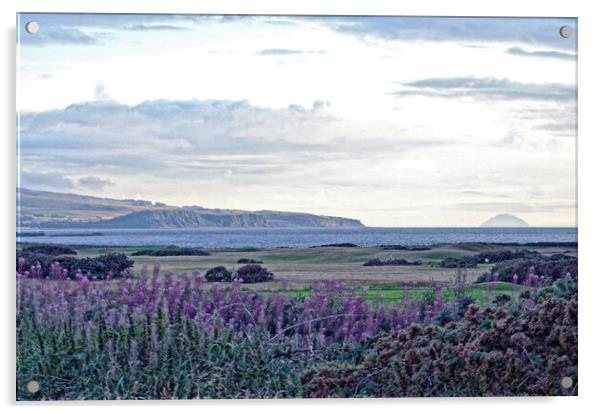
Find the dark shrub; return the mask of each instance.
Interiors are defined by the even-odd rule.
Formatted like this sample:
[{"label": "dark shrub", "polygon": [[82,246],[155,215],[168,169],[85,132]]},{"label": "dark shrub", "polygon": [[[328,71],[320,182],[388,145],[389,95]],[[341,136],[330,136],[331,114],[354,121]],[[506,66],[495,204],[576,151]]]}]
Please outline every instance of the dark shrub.
[{"label": "dark shrub", "polygon": [[552,285],[548,286],[537,291],[535,298],[537,299],[543,296],[550,295],[567,300],[571,298],[572,296],[577,294],[577,289],[578,283],[576,279],[570,278],[560,278],[555,281]]},{"label": "dark shrub", "polygon": [[480,259],[479,263],[496,263],[509,260],[518,259],[534,258],[542,256],[537,252],[524,249],[522,250],[517,250],[513,251],[511,250],[490,252],[486,252],[475,255]]},{"label": "dark shrub", "polygon": [[223,266],[218,266],[208,270],[205,275],[206,280],[209,282],[232,282],[232,273]]},{"label": "dark shrub", "polygon": [[324,365],[309,369],[300,377],[305,398],[346,397],[508,396],[541,395],[577,395],[577,385],[567,389],[561,387],[560,378],[567,377],[573,379],[573,385],[578,383],[577,360],[577,294],[566,300],[551,296],[542,296],[533,308],[511,311],[502,307],[481,309],[476,305],[470,305],[461,321],[447,323],[445,327],[413,325],[399,332],[381,335],[372,342],[356,363]]},{"label": "dark shrub", "polygon": [[441,325],[439,326],[444,326],[448,323],[459,319],[459,318],[452,310],[448,308],[444,308],[436,317],[435,320],[436,324]]},{"label": "dark shrub", "polygon": [[103,279],[107,276],[108,272],[105,264],[101,261],[94,258],[90,258],[86,257],[81,259],[76,260],[69,268],[69,278],[75,278],[78,270],[82,273],[89,276],[93,279]]},{"label": "dark shrub", "polygon": [[420,261],[416,261],[412,262],[405,259],[399,259],[389,258],[384,260],[377,258],[373,258],[364,263],[363,266],[381,266],[404,265],[420,265],[423,263]]},{"label": "dark shrub", "polygon": [[510,302],[512,300],[511,299],[510,295],[505,294],[501,294],[499,295],[498,295],[494,298],[493,303],[497,305],[502,306]]},{"label": "dark shrub", "polygon": [[361,247],[357,245],[352,243],[334,243],[332,244],[327,244],[315,246],[311,246],[310,248],[330,247],[345,247],[350,248]]},{"label": "dark shrub", "polygon": [[133,267],[134,261],[128,258],[125,254],[121,253],[108,253],[108,254],[96,257],[95,260],[99,261],[104,264],[107,272],[111,272],[115,276],[119,275],[122,272]]},{"label": "dark shrub", "polygon": [[476,299],[471,296],[467,294],[462,294],[456,297],[456,303],[458,311],[459,316],[462,316],[467,309],[470,305],[476,303]]},{"label": "dark shrub", "polygon": [[427,246],[416,246],[394,245],[378,245],[377,247],[383,248],[385,250],[396,250],[417,251],[427,251],[432,250],[432,248]]},{"label": "dark shrub", "polygon": [[450,257],[443,259],[440,263],[440,267],[447,268],[474,268],[478,267],[478,264],[489,263],[496,263],[516,259],[522,259],[543,257],[537,252],[524,249],[513,251],[509,250],[480,253],[476,255],[466,256],[459,258],[454,258]]},{"label": "dark shrub", "polygon": [[65,246],[48,244],[42,244],[38,245],[34,245],[23,248],[23,251],[32,253],[43,254],[52,256],[67,255],[76,255],[77,251]]},{"label": "dark shrub", "polygon": [[156,256],[160,257],[167,256],[208,256],[209,253],[200,249],[196,248],[179,247],[170,245],[163,249],[150,249],[137,251],[131,254],[133,256]]},{"label": "dark shrub", "polygon": [[264,262],[253,259],[247,258],[242,258],[237,261],[238,264],[264,264],[262,263]]},{"label": "dark shrub", "polygon": [[440,263],[440,267],[447,268],[476,268],[480,262],[479,258],[475,256],[465,256],[460,258],[454,258],[450,257],[443,259]]},{"label": "dark shrub", "polygon": [[[535,274],[547,277],[547,284],[551,283],[555,280],[565,277],[568,272],[572,277],[577,279],[578,271],[578,261],[576,257],[559,254],[551,256],[540,256],[536,258],[511,260],[498,263],[491,269],[491,273],[497,273],[498,280],[506,282],[511,282],[514,274],[518,275],[518,283],[523,284],[526,280],[529,268],[534,267]],[[484,274],[477,279],[477,283],[486,282],[488,275]]]},{"label": "dark shrub", "polygon": [[67,270],[69,278],[75,278],[78,270],[85,274],[89,274],[91,278],[98,280],[106,278],[110,271],[114,277],[120,277],[124,271],[129,270],[135,263],[124,254],[120,253],[111,253],[93,258],[78,258],[70,256],[59,256],[55,257],[47,255],[25,251],[17,251],[17,270],[19,266],[19,258],[23,258],[25,262],[22,270],[29,270],[33,264],[39,263],[41,267],[42,276],[47,278],[50,274],[50,268],[53,263],[58,263],[62,268]]},{"label": "dark shrub", "polygon": [[122,276],[123,272],[132,268],[135,263],[124,254],[120,253],[108,253],[108,254],[92,258],[87,257],[79,259],[69,257],[61,258],[57,258],[57,262],[64,268],[68,269],[70,278],[75,278],[78,270],[85,274],[89,274],[93,279],[98,280],[104,279],[111,273],[112,277],[116,278]]},{"label": "dark shrub", "polygon": [[49,267],[53,261],[53,257],[45,254],[31,252],[29,251],[17,250],[16,255],[16,269],[19,270],[19,259],[23,259],[22,268],[22,272],[29,271],[31,267],[37,264],[41,265],[41,270],[43,275],[47,275],[49,272]]},{"label": "dark shrub", "polygon": [[257,264],[249,264],[240,268],[236,271],[234,275],[234,279],[239,279],[243,283],[253,283],[269,281],[274,279],[274,275],[265,268]]}]

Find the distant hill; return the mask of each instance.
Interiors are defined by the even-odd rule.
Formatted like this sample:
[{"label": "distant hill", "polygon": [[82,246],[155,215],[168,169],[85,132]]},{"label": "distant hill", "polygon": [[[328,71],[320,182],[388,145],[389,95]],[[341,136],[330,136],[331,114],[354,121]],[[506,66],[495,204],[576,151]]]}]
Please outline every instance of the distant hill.
[{"label": "distant hill", "polygon": [[17,204],[19,201],[21,225],[25,227],[40,225],[51,222],[78,222],[106,220],[133,212],[164,209],[169,206],[159,203],[155,204],[149,201],[141,200],[103,198],[74,194],[32,190],[24,188],[17,188]]},{"label": "distant hill", "polygon": [[218,227],[364,227],[360,220],[338,217],[326,216],[304,213],[273,211],[254,211],[219,209],[210,209],[198,206],[175,207],[143,200],[127,200],[109,199],[71,194],[18,189],[21,202],[21,227],[60,228],[181,228]]},{"label": "distant hill", "polygon": [[489,219],[481,224],[481,227],[528,227],[527,222],[513,215],[507,214],[499,214],[494,217]]}]

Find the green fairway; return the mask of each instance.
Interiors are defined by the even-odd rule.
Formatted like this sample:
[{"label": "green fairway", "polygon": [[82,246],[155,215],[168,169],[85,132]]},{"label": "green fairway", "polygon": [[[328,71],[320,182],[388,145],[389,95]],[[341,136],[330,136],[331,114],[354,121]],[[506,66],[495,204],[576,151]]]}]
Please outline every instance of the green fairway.
[{"label": "green fairway", "polygon": [[[424,286],[413,288],[404,289],[402,285],[392,286],[377,286],[369,286],[366,295],[367,300],[374,303],[381,303],[385,305],[390,305],[404,300],[404,296],[408,294],[408,301],[417,298],[421,299],[428,292],[433,290],[433,288]],[[474,298],[476,302],[480,304],[489,302],[497,296],[504,294],[508,295],[515,301],[521,292],[527,288],[503,282],[492,282],[488,283],[467,286],[464,290],[465,294]],[[301,297],[308,297],[311,293],[311,287],[300,289],[284,289],[260,290],[260,292],[267,295],[272,291],[280,292],[284,292],[292,296]],[[454,297],[454,293],[452,288],[444,287],[441,292],[444,303],[450,303]],[[364,289],[359,286],[358,289]]]}]

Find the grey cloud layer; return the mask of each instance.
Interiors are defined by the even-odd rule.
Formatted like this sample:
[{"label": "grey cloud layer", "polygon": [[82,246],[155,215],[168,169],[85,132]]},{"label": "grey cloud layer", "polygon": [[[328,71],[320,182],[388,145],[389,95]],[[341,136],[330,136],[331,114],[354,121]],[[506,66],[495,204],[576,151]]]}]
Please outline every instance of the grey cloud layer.
[{"label": "grey cloud layer", "polygon": [[31,35],[22,30],[20,41],[26,44],[39,45],[45,45],[50,43],[59,44],[90,45],[101,44],[106,40],[114,37],[115,30],[138,31],[158,31],[185,30],[189,29],[184,24],[197,21],[200,16],[188,15],[124,14],[96,14],[64,13],[21,13],[19,17],[22,29],[28,21],[36,21],[40,27],[38,33]]},{"label": "grey cloud layer", "polygon": [[405,89],[391,93],[397,97],[416,96],[426,96],[446,98],[470,97],[477,98],[507,100],[559,101],[568,102],[576,100],[576,89],[573,85],[552,83],[539,84],[518,82],[507,79],[493,78],[458,77],[450,78],[434,78],[418,80],[404,83]]},{"label": "grey cloud layer", "polygon": [[350,159],[363,159],[368,153],[375,156],[406,152],[414,149],[450,144],[442,140],[422,139],[402,136],[396,129],[384,130],[375,133],[358,128],[335,116],[330,112],[328,103],[317,101],[309,109],[294,104],[284,108],[266,108],[254,106],[246,101],[193,100],[187,101],[147,101],[133,107],[112,101],[100,101],[75,104],[59,110],[22,114],[20,141],[22,164],[27,171],[41,170],[61,172],[70,177],[85,176],[76,181],[60,176],[26,176],[24,181],[36,189],[36,183],[47,185],[53,180],[60,187],[80,186],[97,190],[113,184],[109,179],[87,177],[91,174],[109,173],[118,176],[141,174],[175,178],[243,176],[250,180],[252,176],[299,172],[297,167],[320,163],[330,164]]},{"label": "grey cloud layer", "polygon": [[257,52],[258,55],[271,56],[293,55],[308,54],[322,54],[326,52],[323,50],[300,50],[294,49],[278,48],[273,49],[265,49]]},{"label": "grey cloud layer", "polygon": [[[541,18],[493,18],[485,17],[479,18],[457,17],[388,17],[362,17],[318,18],[325,24],[337,31],[365,38],[369,37],[392,40],[460,41],[481,42],[499,42],[544,45],[555,48],[564,49],[576,49],[577,26],[576,19],[569,18],[563,19]],[[569,25],[574,30],[574,36],[568,39],[562,38],[559,34],[559,28],[563,25]]]},{"label": "grey cloud layer", "polygon": [[45,27],[36,34],[31,35],[24,32],[20,39],[21,43],[30,43],[42,45],[45,45],[49,43],[64,44],[74,44],[89,45],[98,44],[101,40],[101,36],[95,36],[87,34],[77,28],[71,28],[58,26],[52,27]]},{"label": "grey cloud layer", "polygon": [[[213,23],[222,24],[245,21],[252,22],[260,21],[267,24],[293,26],[305,23],[317,22],[337,32],[364,38],[377,38],[387,40],[405,40],[487,42],[497,42],[539,45],[561,50],[576,50],[577,20],[573,18],[505,18],[429,17],[363,16],[265,16],[221,15],[135,14],[85,14],[21,13],[21,21],[35,20],[39,22],[42,29],[37,36],[23,36],[21,41],[41,44],[49,42],[83,44],[99,43],[107,33],[102,31],[127,30],[149,31],[154,30],[186,30],[189,25]],[[559,28],[563,25],[569,25],[575,34],[567,40],[559,35]],[[547,52],[526,52],[545,57],[570,58],[561,54],[554,55]],[[519,48],[508,53],[520,54],[523,49]],[[90,29],[98,29],[99,33],[89,33]]]},{"label": "grey cloud layer", "polygon": [[108,186],[114,185],[114,183],[110,180],[94,176],[86,176],[88,177],[83,177],[78,180],[78,186],[96,190],[103,189]]},{"label": "grey cloud layer", "polygon": [[54,171],[50,172],[40,172],[30,170],[25,167],[19,172],[20,183],[20,187],[41,189],[60,190],[68,190],[78,188],[86,190],[100,190],[116,184],[110,180],[96,176],[87,176],[76,179],[71,178],[67,175],[61,172]]},{"label": "grey cloud layer", "polygon": [[71,189],[75,187],[74,182],[63,174],[58,172],[39,172],[22,169],[20,172],[20,187],[43,189]]},{"label": "grey cloud layer", "polygon": [[576,61],[576,54],[572,53],[568,53],[555,51],[541,50],[532,51],[528,51],[518,47],[514,47],[512,48],[508,48],[506,52],[513,55],[530,57],[549,58],[558,59],[571,60]]}]

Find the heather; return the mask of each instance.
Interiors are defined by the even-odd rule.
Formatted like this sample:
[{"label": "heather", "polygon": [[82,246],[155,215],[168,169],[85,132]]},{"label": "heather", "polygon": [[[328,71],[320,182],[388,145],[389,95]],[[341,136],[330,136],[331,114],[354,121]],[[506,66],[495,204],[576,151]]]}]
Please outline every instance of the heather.
[{"label": "heather", "polygon": [[[72,280],[56,261],[49,276],[21,268],[17,273],[17,389],[19,399],[276,398],[311,396],[468,395],[540,394],[559,394],[558,388],[542,388],[542,367],[550,360],[556,365],[546,378],[562,374],[576,379],[576,350],[570,341],[576,340],[576,312],[567,311],[575,300],[576,282],[569,276],[545,288],[542,277],[532,273],[527,286],[515,285],[520,298],[494,296],[482,311],[477,306],[462,271],[457,273],[443,295],[444,286],[434,283],[425,290],[414,283],[403,283],[403,299],[387,306],[381,301],[369,301],[365,288],[335,281],[314,284],[306,298],[275,291],[259,292],[242,288],[241,269],[262,267],[252,263],[233,273],[231,283],[209,283],[201,273],[162,273],[158,263],[152,271],[128,272],[96,280],[79,270]],[[508,388],[463,382],[432,372],[414,361],[415,355],[440,355],[443,349],[451,360],[440,359],[438,367],[451,364],[449,369],[469,377],[480,369],[478,363],[466,364],[467,353],[453,366],[452,355],[468,344],[475,353],[486,353],[484,359],[494,372],[505,361],[534,360],[534,374],[519,380],[524,370],[507,372]],[[382,343],[398,344],[414,330],[434,330],[438,344],[433,349],[424,338],[385,361],[378,358],[391,351]],[[534,319],[525,319],[550,300],[549,309],[555,309],[543,328],[517,329]],[[409,370],[403,382],[396,370],[411,366],[426,376],[417,378]],[[345,373],[357,393],[340,383],[324,386]],[[489,350],[479,335],[490,331],[497,348]],[[40,383],[40,391],[32,395],[23,386],[32,379]],[[421,379],[419,390],[408,390],[403,384]],[[548,344],[541,335],[562,337]],[[522,334],[525,342],[512,342],[515,334]],[[512,327],[501,331],[498,325],[507,323]],[[402,365],[388,366],[391,359]],[[546,351],[556,359],[544,357]],[[442,392],[449,380],[450,388]]]}]

